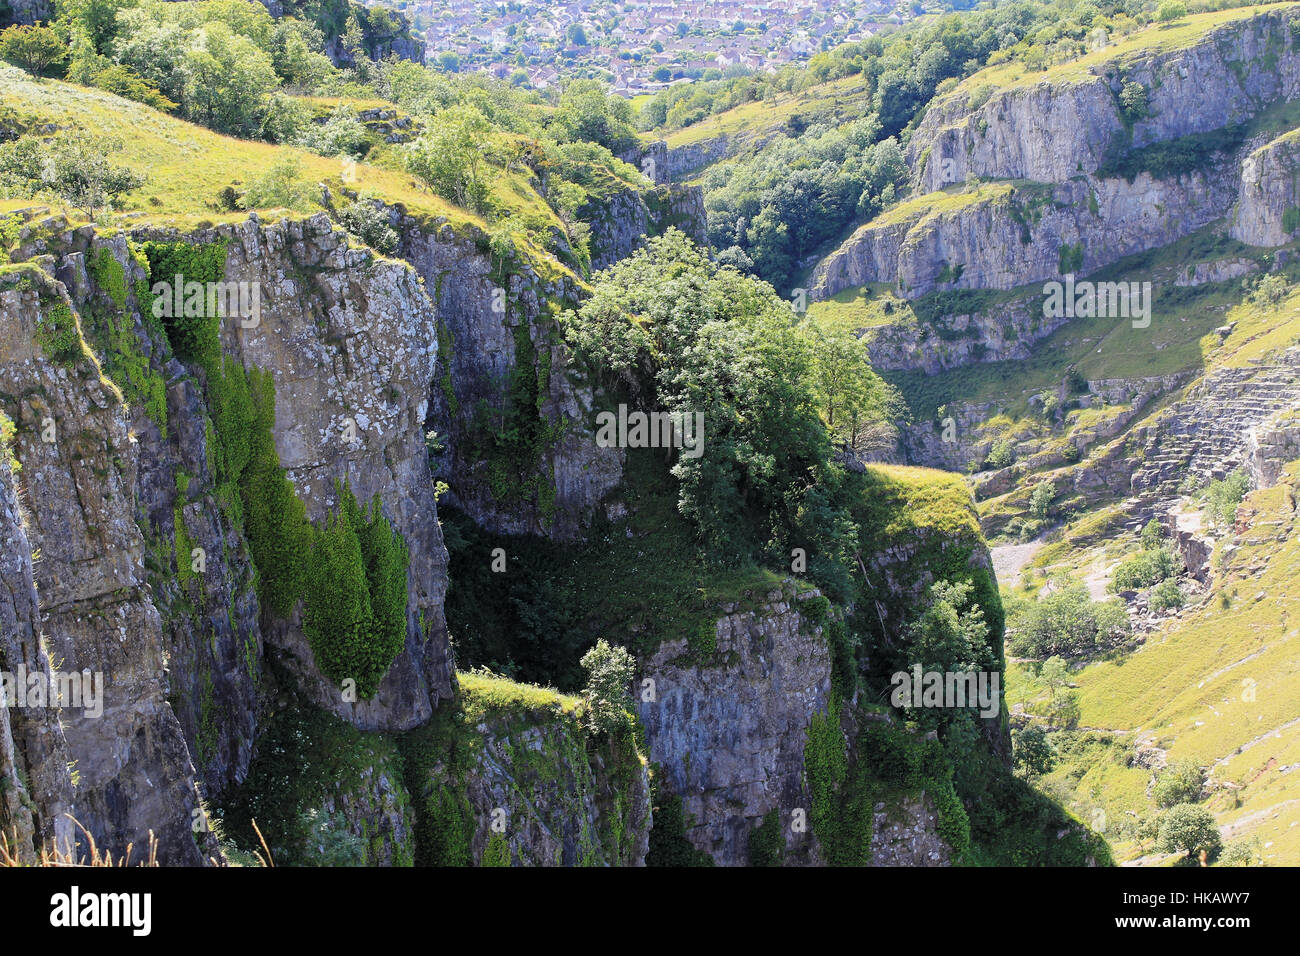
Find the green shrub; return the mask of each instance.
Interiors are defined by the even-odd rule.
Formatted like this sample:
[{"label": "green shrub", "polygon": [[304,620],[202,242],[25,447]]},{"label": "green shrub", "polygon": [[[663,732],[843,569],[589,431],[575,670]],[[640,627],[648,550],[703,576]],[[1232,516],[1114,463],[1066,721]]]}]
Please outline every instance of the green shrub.
[{"label": "green shrub", "polygon": [[1123,561],[1114,571],[1109,587],[1112,592],[1116,592],[1141,589],[1157,584],[1175,574],[1176,568],[1175,559],[1168,549],[1162,547],[1143,551]]},{"label": "green shrub", "polygon": [[71,308],[65,301],[42,301],[41,309],[36,318],[35,339],[49,358],[58,364],[71,364],[83,357],[84,352],[81,334]]},{"label": "green shrub", "polygon": [[172,350],[181,361],[196,362],[209,369],[217,364],[220,351],[220,316],[207,314],[206,306],[200,315],[167,315],[176,310],[158,298],[169,296],[179,277],[186,285],[192,282],[203,284],[221,281],[224,277],[227,243],[222,240],[211,244],[197,245],[182,241],[172,242],[148,241],[141,246],[149,264],[151,294],[160,282],[167,284],[146,306],[152,315],[161,317]]},{"label": "green shrub", "polygon": [[1094,602],[1085,585],[1078,581],[1053,588],[1049,594],[1036,601],[1018,607],[1012,615],[1007,641],[1008,648],[1016,655],[1044,660],[1054,655],[1085,655],[1108,646],[1129,633],[1130,625],[1126,609],[1120,601]]},{"label": "green shrub", "polygon": [[1166,579],[1154,587],[1149,594],[1148,599],[1150,609],[1154,611],[1161,611],[1180,608],[1186,604],[1186,597],[1176,581],[1172,579]]},{"label": "green shrub", "polygon": [[682,803],[680,796],[662,791],[658,779],[658,773],[651,772],[652,820],[646,864],[653,867],[709,867],[715,865],[712,857],[694,847],[685,836],[686,824]]},{"label": "green shrub", "polygon": [[393,253],[397,248],[399,240],[396,232],[390,224],[386,208],[381,204],[361,195],[356,201],[338,211],[338,219],[345,228],[375,250],[386,255]]},{"label": "green shrub", "polygon": [[1250,487],[1249,478],[1243,470],[1237,469],[1222,480],[1212,480],[1206,489],[1207,511],[1212,524],[1218,527],[1230,526],[1235,519],[1237,509]]},{"label": "green shrub", "polygon": [[1015,441],[1009,438],[1005,438],[995,441],[983,464],[985,469],[994,470],[1008,467],[1015,459]]},{"label": "green shrub", "polygon": [[1044,521],[1048,516],[1051,504],[1056,494],[1055,484],[1051,480],[1041,481],[1035,485],[1031,494],[1029,505],[1030,514],[1038,521]]},{"label": "green shrub", "polygon": [[1161,546],[1165,536],[1163,526],[1158,519],[1153,518],[1144,526],[1140,536],[1141,544],[1144,550],[1154,550]]},{"label": "green shrub", "polygon": [[580,663],[588,675],[583,695],[587,705],[588,724],[593,733],[606,733],[616,738],[622,738],[631,728],[635,720],[633,713],[634,704],[629,690],[635,671],[635,661],[624,648],[610,645],[603,637],[582,658]]},{"label": "green shrub", "polygon": [[748,839],[749,862],[752,867],[774,867],[781,866],[784,853],[784,843],[779,809],[773,808],[764,817],[760,825],[751,832]]},{"label": "green shrub", "polygon": [[504,834],[494,831],[491,835],[483,853],[480,865],[484,867],[509,867],[511,863],[511,853]]},{"label": "green shrub", "polygon": [[1168,808],[1180,804],[1191,804],[1199,802],[1205,782],[1205,774],[1201,767],[1192,760],[1180,760],[1171,764],[1159,773],[1152,791],[1153,798],[1159,807]]},{"label": "green shrub", "polygon": [[1160,23],[1170,23],[1184,18],[1187,14],[1187,7],[1179,0],[1161,0],[1157,9],[1157,18]]},{"label": "green shrub", "polygon": [[1282,222],[1283,230],[1288,234],[1293,233],[1300,228],[1300,206],[1290,206],[1284,210]]}]

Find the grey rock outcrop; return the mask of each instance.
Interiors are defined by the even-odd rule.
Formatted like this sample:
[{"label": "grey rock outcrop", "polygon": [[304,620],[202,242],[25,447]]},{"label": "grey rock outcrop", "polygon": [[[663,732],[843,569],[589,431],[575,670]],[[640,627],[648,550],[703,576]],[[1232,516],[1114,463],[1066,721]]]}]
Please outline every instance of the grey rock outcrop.
[{"label": "grey rock outcrop", "polygon": [[[146,542],[136,521],[134,491],[140,448],[130,431],[121,397],[87,353],[63,365],[50,361],[37,343],[35,324],[61,309],[72,310],[64,286],[31,271],[32,288],[0,291],[0,378],[5,384],[4,412],[15,422],[14,454],[23,466],[25,529],[31,552],[41,559],[30,563],[39,603],[40,627],[60,672],[94,674],[103,711],[65,706],[58,717],[78,776],[73,812],[103,848],[119,855],[133,842],[139,858],[155,833],[161,862],[196,865],[217,850],[209,840],[192,832],[191,823],[200,801],[182,729],[167,701],[167,644],[161,618],[150,593],[145,566]],[[24,759],[47,759],[55,741],[48,740]],[[57,795],[41,811],[48,817],[61,803]]]},{"label": "grey rock outcrop", "polygon": [[[0,699],[0,830],[12,853],[25,862],[35,859],[42,849],[71,850],[73,835],[73,822],[64,815],[73,809],[73,789],[68,767],[68,750],[56,707],[19,706],[19,700]],[[12,682],[36,673],[48,683],[51,673],[50,660],[41,640],[41,624],[32,566],[32,549],[26,535],[14,474],[0,446],[0,578],[6,586],[0,592],[0,669]]]},{"label": "grey rock outcrop", "polygon": [[916,189],[927,193],[975,177],[1060,183],[1076,175],[1094,173],[1113,144],[1122,139],[1125,129],[1117,98],[1123,82],[1139,82],[1147,92],[1147,114],[1132,123],[1131,145],[1138,148],[1247,120],[1272,103],[1300,97],[1300,51],[1290,30],[1298,11],[1288,8],[1261,11],[1211,28],[1183,45],[1142,49],[1136,54],[1109,54],[1103,49],[1058,75],[1032,83],[1022,81],[997,91],[972,109],[972,91],[964,87],[930,105],[906,151]]},{"label": "grey rock outcrop", "polygon": [[1300,230],[1300,179],[1295,172],[1300,165],[1300,131],[1294,131],[1272,141],[1250,153],[1242,164],[1238,201],[1233,213],[1230,234],[1241,241],[1254,246],[1277,246],[1289,242]]},{"label": "grey rock outcrop", "polygon": [[[562,538],[578,537],[605,495],[621,481],[622,450],[597,447],[588,419],[592,409],[592,390],[569,372],[566,352],[559,340],[552,308],[576,301],[577,290],[568,274],[545,278],[529,265],[507,276],[474,241],[457,237],[448,226],[429,231],[403,221],[401,255],[414,266],[436,303],[437,326],[431,339],[439,354],[438,377],[430,386],[427,427],[446,439],[445,451],[434,459],[435,474],[450,485],[449,499],[484,527],[497,532],[547,534]],[[514,490],[493,475],[481,452],[492,421],[483,418],[508,407],[511,378],[519,367],[519,353],[533,351],[531,374],[537,375],[540,402],[536,413],[554,439],[542,445],[536,467],[539,490]]]},{"label": "grey rock outcrop", "polygon": [[[809,799],[802,773],[807,729],[813,715],[825,712],[830,693],[830,653],[821,631],[800,613],[799,604],[817,592],[796,593],[791,582],[755,609],[729,613],[716,624],[716,652],[711,661],[695,663],[684,640],[665,642],[638,667],[638,680],[654,680],[654,700],[637,701],[652,761],[661,764],[666,788],[681,797],[690,842],[722,865],[748,864],[748,835],[771,809],[778,809],[784,821],[795,808],[808,808]],[[806,858],[814,852],[811,836],[783,827],[789,855]]]}]

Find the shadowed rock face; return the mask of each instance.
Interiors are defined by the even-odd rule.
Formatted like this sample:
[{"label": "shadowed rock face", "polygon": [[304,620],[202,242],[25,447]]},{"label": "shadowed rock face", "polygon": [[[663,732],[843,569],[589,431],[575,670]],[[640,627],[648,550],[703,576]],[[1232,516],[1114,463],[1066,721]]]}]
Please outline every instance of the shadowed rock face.
[{"label": "shadowed rock face", "polygon": [[[18,707],[18,701],[0,701],[0,831],[12,842],[11,851],[30,860],[38,848],[53,845],[69,847],[73,824],[62,815],[72,808],[72,784],[68,769],[68,747],[55,709]],[[16,479],[7,462],[0,460],[0,613],[0,671],[15,675],[20,672],[50,675],[49,658],[40,643],[40,619],[28,541],[16,492]]]},{"label": "shadowed rock face", "polygon": [[[145,540],[136,521],[134,490],[139,449],[131,436],[119,394],[101,380],[95,364],[86,355],[65,366],[48,361],[32,335],[35,317],[67,302],[62,285],[47,281],[43,288],[0,292],[0,379],[6,383],[6,412],[17,426],[13,452],[22,464],[22,504],[30,559],[39,607],[39,624],[57,671],[102,674],[102,715],[66,707],[60,715],[69,760],[79,780],[71,812],[116,857],[132,842],[140,853],[151,829],[159,839],[159,860],[174,864],[199,864],[210,847],[191,833],[191,812],[199,806],[188,752],[180,725],[167,702],[166,643],[161,618],[149,592],[144,564]],[[42,810],[48,818],[69,794],[45,772],[41,784],[56,795]],[[49,762],[59,752],[57,737],[48,736],[25,759]]]},{"label": "shadowed rock face", "polygon": [[[580,537],[598,504],[622,480],[623,450],[597,447],[589,422],[593,400],[591,388],[571,374],[555,321],[555,308],[577,302],[578,290],[569,277],[545,278],[528,265],[506,276],[474,242],[455,236],[449,226],[429,233],[401,220],[403,256],[417,272],[435,302],[438,326],[429,341],[439,352],[438,376],[428,389],[427,427],[442,436],[446,450],[434,460],[435,475],[450,485],[449,499],[482,526],[498,533],[534,533],[566,540]],[[491,464],[480,454],[481,437],[492,430],[491,410],[507,409],[512,378],[519,366],[519,336],[526,335],[534,355],[531,373],[539,377],[538,417],[556,437],[541,444],[536,470],[543,493],[495,489]]]},{"label": "shadowed rock face", "polygon": [[[831,661],[825,638],[800,613],[792,587],[769,594],[767,603],[756,610],[731,613],[717,621],[717,664],[700,666],[680,660],[689,651],[685,640],[664,642],[639,668],[638,681],[654,680],[654,700],[637,700],[652,760],[663,767],[665,787],[681,796],[689,841],[722,865],[748,864],[748,837],[771,809],[779,809],[785,821],[793,809],[810,805],[802,773],[807,728],[814,714],[825,712],[830,693]],[[815,852],[810,832],[797,833],[784,826],[788,851],[805,859]]]}]

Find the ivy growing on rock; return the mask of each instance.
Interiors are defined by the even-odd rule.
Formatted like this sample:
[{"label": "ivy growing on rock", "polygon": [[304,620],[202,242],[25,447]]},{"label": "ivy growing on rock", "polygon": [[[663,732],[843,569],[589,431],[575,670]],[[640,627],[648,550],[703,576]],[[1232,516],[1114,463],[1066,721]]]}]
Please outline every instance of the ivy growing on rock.
[{"label": "ivy growing on rock", "polygon": [[325,675],[337,683],[354,679],[359,696],[370,699],[405,641],[408,555],[405,543],[383,514],[377,496],[366,510],[358,505],[348,483],[339,486],[340,505],[316,534],[307,565],[303,626],[317,663]]}]

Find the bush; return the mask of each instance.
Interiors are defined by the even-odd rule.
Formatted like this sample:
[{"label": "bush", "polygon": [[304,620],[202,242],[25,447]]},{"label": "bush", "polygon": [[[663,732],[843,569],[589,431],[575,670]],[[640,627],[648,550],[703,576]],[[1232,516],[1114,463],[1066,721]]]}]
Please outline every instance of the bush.
[{"label": "bush", "polygon": [[1015,459],[1015,442],[1008,438],[995,441],[983,464],[985,469],[993,470],[1008,467]]},{"label": "bush", "polygon": [[1189,760],[1181,760],[1173,763],[1160,772],[1153,788],[1152,795],[1157,805],[1163,808],[1173,807],[1179,804],[1193,804],[1200,800],[1205,778],[1204,773],[1199,765]]},{"label": "bush", "polygon": [[1237,509],[1249,488],[1249,478],[1242,469],[1237,469],[1224,479],[1211,481],[1206,490],[1207,509],[1211,524],[1217,527],[1231,525],[1235,518]]},{"label": "bush", "polygon": [[1186,6],[1179,0],[1162,0],[1157,9],[1157,18],[1160,23],[1170,23],[1184,18],[1187,14]]},{"label": "bush", "polygon": [[1186,604],[1186,597],[1174,579],[1166,579],[1151,590],[1148,600],[1151,611],[1161,611],[1180,608]]},{"label": "bush", "polygon": [[[1261,277],[1252,287],[1249,298],[1252,304],[1262,308],[1276,307],[1286,298],[1289,288],[1288,282],[1283,275],[1274,274]],[[1300,227],[1300,208],[1290,207],[1284,215],[1284,229],[1289,233]],[[1287,219],[1291,220],[1291,228],[1286,229]]]},{"label": "bush", "polygon": [[382,204],[374,201],[363,195],[349,205],[339,211],[338,218],[341,224],[350,232],[377,251],[386,255],[393,253],[397,248],[399,240],[397,233],[391,226],[386,209]]},{"label": "bush", "polygon": [[1056,753],[1045,731],[1037,725],[1033,725],[1012,734],[1013,766],[1018,775],[1025,779],[1031,780],[1051,771],[1055,763]]},{"label": "bush", "polygon": [[409,560],[403,536],[394,531],[381,510],[378,495],[367,510],[360,509],[348,484],[341,485],[338,511],[328,516],[325,527],[317,532],[308,565],[303,627],[320,670],[337,684],[352,679],[360,698],[370,699],[406,642],[407,572]]},{"label": "bush", "polygon": [[16,65],[37,76],[53,65],[62,62],[66,56],[66,47],[54,30],[40,25],[24,26],[14,25],[0,33],[0,59]]},{"label": "bush", "polygon": [[776,867],[782,864],[784,845],[779,809],[773,808],[763,819],[760,825],[750,833],[748,842],[750,866],[758,867]]},{"label": "bush", "polygon": [[1168,549],[1162,547],[1144,551],[1127,559],[1116,568],[1109,586],[1112,592],[1135,590],[1152,586],[1172,576],[1176,571],[1175,559]]},{"label": "bush", "polygon": [[1055,589],[1045,597],[1022,608],[1011,620],[1007,641],[1009,649],[1016,655],[1040,659],[1058,655],[1070,656],[1088,654],[1129,634],[1130,625],[1126,609],[1121,601],[1093,602],[1083,582],[1074,582]]},{"label": "bush", "polygon": [[1148,98],[1146,89],[1139,83],[1132,81],[1124,83],[1119,94],[1119,102],[1122,115],[1127,122],[1131,123],[1146,116],[1148,111]]},{"label": "bush", "polygon": [[583,693],[587,706],[588,725],[593,733],[607,733],[616,738],[620,737],[631,728],[635,720],[632,712],[634,706],[629,689],[635,673],[635,661],[623,647],[611,645],[603,638],[581,658],[581,666],[587,671],[588,677]]},{"label": "bush", "polygon": [[311,200],[310,190],[301,178],[302,167],[299,159],[289,157],[277,161],[261,176],[251,181],[242,198],[242,203],[245,209],[270,208],[281,208],[305,211]]},{"label": "bush", "polygon": [[125,167],[113,164],[107,158],[109,154],[123,148],[120,140],[75,133],[61,137],[48,147],[38,138],[30,136],[0,146],[0,182],[11,184],[30,194],[47,192],[83,212],[91,219],[120,196],[144,184],[146,178]]},{"label": "bush", "polygon": [[1055,484],[1050,481],[1042,481],[1035,485],[1030,497],[1029,507],[1031,515],[1038,521],[1044,521],[1048,516],[1049,510],[1056,493]]}]

